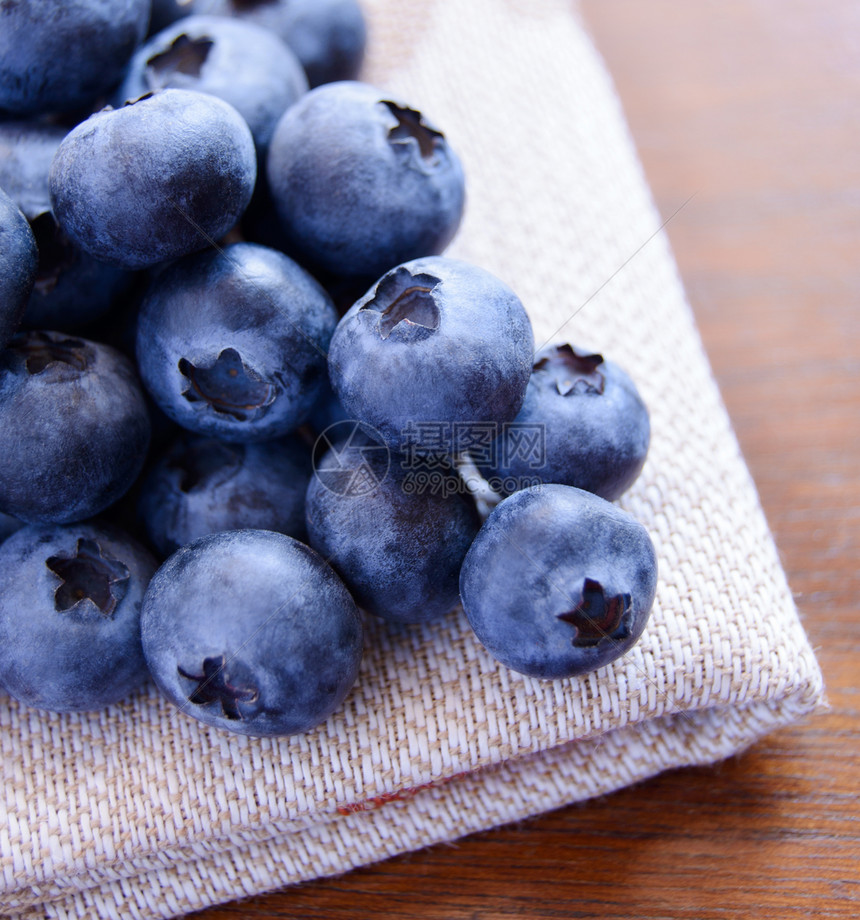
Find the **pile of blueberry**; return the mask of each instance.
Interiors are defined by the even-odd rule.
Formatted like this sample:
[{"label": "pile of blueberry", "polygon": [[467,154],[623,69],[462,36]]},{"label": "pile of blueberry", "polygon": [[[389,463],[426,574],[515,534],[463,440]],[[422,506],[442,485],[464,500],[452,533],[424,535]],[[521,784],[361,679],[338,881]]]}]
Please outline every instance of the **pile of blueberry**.
[{"label": "pile of blueberry", "polygon": [[19,0],[0,4],[0,635],[0,685],[25,704],[55,711],[89,710],[113,704],[151,676],[177,708],[211,725],[251,735],[284,735],[311,730],[340,705],[357,678],[363,643],[362,611],[400,624],[436,621],[461,605],[478,638],[504,665],[533,677],[558,680],[599,668],[629,650],[644,628],[656,591],[656,554],[644,528],[611,503],[637,478],[649,447],[649,415],[629,375],[602,356],[561,343],[537,351],[524,305],[507,285],[477,266],[440,255],[458,229],[464,205],[464,171],[444,135],[409,104],[356,80],[365,43],[364,20],[354,0]]}]

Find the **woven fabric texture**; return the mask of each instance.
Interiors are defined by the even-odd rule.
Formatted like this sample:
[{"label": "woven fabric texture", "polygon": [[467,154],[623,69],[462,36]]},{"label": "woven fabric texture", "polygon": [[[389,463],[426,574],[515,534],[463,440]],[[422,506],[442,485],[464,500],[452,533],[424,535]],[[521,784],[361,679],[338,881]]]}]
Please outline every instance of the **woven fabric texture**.
[{"label": "woven fabric texture", "polygon": [[753,486],[720,399],[610,80],[570,4],[556,0],[421,0],[365,0],[371,29],[366,78],[422,111],[444,131],[465,162],[469,197],[464,225],[450,252],[495,272],[520,294],[533,320],[537,345],[564,339],[599,351],[630,371],[652,413],[652,449],[641,479],[619,503],[648,527],[659,553],[660,583],[652,619],[636,649],[613,665],[579,679],[541,683],[496,664],[474,639],[461,612],[429,626],[400,628],[370,622],[360,679],[345,705],[315,732],[284,740],[260,740],[218,733],[174,711],[150,686],[122,704],[94,714],[56,715],[26,709],[0,695],[2,786],[0,790],[0,912],[18,918],[163,918],[351,867],[606,792],[677,765],[709,763],[744,748],[764,733],[811,713],[822,700],[821,676],[799,620]]}]

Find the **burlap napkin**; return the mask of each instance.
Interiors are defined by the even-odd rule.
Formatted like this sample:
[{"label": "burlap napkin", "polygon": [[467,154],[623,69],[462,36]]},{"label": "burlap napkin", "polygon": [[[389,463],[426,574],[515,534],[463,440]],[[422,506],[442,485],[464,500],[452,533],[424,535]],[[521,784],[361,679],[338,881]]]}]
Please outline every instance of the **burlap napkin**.
[{"label": "burlap napkin", "polygon": [[538,344],[563,338],[600,351],[628,368],[652,411],[653,447],[641,480],[620,503],[649,528],[659,552],[660,586],[652,620],[637,648],[614,665],[581,679],[539,683],[496,665],[473,638],[461,613],[429,627],[394,629],[372,622],[359,682],[346,704],[317,731],[287,740],[257,740],[217,733],[174,711],[151,688],[104,713],[58,716],[25,709],[0,696],[3,786],[0,804],[1,909],[17,917],[161,918],[358,865],[615,789],[669,767],[715,761],[810,711],[822,700],[821,675],[800,624],[756,495],[712,377],[610,81],[570,6],[560,0],[368,0],[371,52],[365,76],[418,107],[441,127],[464,159],[469,185],[468,217],[451,252],[496,272],[521,295],[533,319]]}]

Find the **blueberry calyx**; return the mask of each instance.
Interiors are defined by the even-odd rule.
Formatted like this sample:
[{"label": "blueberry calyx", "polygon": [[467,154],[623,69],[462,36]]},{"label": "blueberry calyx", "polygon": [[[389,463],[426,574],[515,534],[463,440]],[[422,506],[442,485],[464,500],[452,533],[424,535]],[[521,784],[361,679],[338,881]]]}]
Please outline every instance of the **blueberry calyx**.
[{"label": "blueberry calyx", "polygon": [[397,124],[391,128],[388,134],[388,141],[395,149],[399,146],[408,145],[414,140],[417,144],[422,159],[431,162],[435,160],[438,144],[444,140],[444,134],[427,124],[424,120],[421,112],[398,104],[388,100],[382,100],[381,104],[386,106],[391,113],[397,120]]},{"label": "blueberry calyx", "polygon": [[203,402],[218,413],[230,416],[238,421],[247,421],[256,414],[262,414],[274,401],[277,394],[276,385],[265,380],[245,365],[239,353],[233,348],[225,348],[210,365],[196,365],[184,357],[177,362],[180,373],[188,379],[188,384],[182,394],[190,403]]},{"label": "blueberry calyx", "polygon": [[572,640],[572,645],[576,647],[594,647],[604,640],[622,641],[628,637],[632,599],[630,594],[623,594],[607,597],[600,583],[595,580],[585,577],[582,591],[582,600],[571,610],[557,615],[557,618],[576,627],[576,633]]},{"label": "blueberry calyx", "polygon": [[388,339],[397,328],[398,334],[395,338],[413,341],[425,338],[439,327],[440,311],[432,293],[441,280],[431,275],[420,273],[413,275],[407,268],[400,268],[379,283],[375,297],[360,308],[379,313],[378,329],[381,339]]},{"label": "blueberry calyx", "polygon": [[602,355],[583,352],[568,344],[563,344],[554,349],[552,353],[534,363],[533,372],[547,372],[554,375],[557,389],[561,396],[591,394],[589,395],[600,395],[604,392],[605,378],[597,369],[604,361]]},{"label": "blueberry calyx", "polygon": [[82,373],[89,367],[91,355],[81,340],[63,337],[55,333],[34,331],[16,335],[8,347],[24,357],[25,366],[28,373],[33,376],[41,373],[54,363],[63,363]]},{"label": "blueberry calyx", "polygon": [[201,676],[187,673],[181,666],[177,668],[179,675],[188,680],[197,681],[198,685],[188,697],[188,701],[196,705],[204,705],[216,702],[220,703],[223,714],[227,719],[239,720],[243,718],[238,706],[240,702],[250,703],[258,700],[258,691],[250,687],[239,687],[230,683],[225,673],[225,654],[218,657],[206,657],[203,662]]},{"label": "blueberry calyx", "polygon": [[174,40],[168,49],[151,57],[147,61],[145,72],[146,83],[154,90],[165,88],[174,74],[180,73],[196,77],[200,76],[201,70],[214,44],[213,40],[207,37],[191,38],[183,32]]},{"label": "blueberry calyx", "polygon": [[130,576],[129,569],[120,561],[104,554],[99,544],[94,539],[78,538],[75,554],[59,554],[46,559],[46,567],[61,580],[54,594],[56,611],[67,611],[88,598],[105,616],[111,616],[125,593]]}]

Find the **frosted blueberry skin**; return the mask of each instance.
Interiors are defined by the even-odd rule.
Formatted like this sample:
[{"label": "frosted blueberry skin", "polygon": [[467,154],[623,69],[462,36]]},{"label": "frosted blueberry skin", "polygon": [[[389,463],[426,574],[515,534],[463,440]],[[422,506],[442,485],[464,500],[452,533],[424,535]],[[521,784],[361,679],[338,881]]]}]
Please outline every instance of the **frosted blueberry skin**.
[{"label": "frosted blueberry skin", "polygon": [[0,453],[0,510],[31,523],[65,523],[82,520],[99,513],[127,492],[140,471],[149,444],[150,422],[136,370],[127,358],[110,347],[59,333],[36,331],[16,334],[0,358]]},{"label": "frosted blueberry skin", "polygon": [[[504,430],[490,452],[494,462],[481,467],[485,475],[502,485],[533,480],[574,486],[594,493],[610,501],[617,498],[633,484],[645,462],[650,441],[650,427],[648,411],[632,379],[621,367],[597,354],[563,344],[546,347],[537,353],[523,406],[511,428]],[[515,426],[540,426],[544,435],[544,456],[537,458],[517,450]]]},{"label": "frosted blueberry skin", "polygon": [[363,643],[362,622],[351,596],[333,570],[312,549],[287,536],[264,531],[244,530],[209,535],[177,551],[157,571],[145,596],[141,619],[143,648],[152,675],[164,695],[184,713],[216,728],[253,736],[281,736],[308,731],[322,722],[342,703],[357,678]]},{"label": "frosted blueberry skin", "polygon": [[18,531],[0,546],[0,681],[12,696],[27,705],[57,712],[97,710],[123,699],[146,679],[147,673],[140,637],[140,612],[143,595],[157,565],[148,552],[121,531],[101,524],[78,524],[69,526],[31,525]]},{"label": "frosted blueberry skin", "polygon": [[[410,433],[423,423],[448,426],[487,423],[500,425],[513,419],[522,405],[531,369],[534,335],[522,303],[512,290],[492,274],[468,263],[443,257],[430,257],[403,264],[385,274],[342,318],[331,341],[328,372],[334,390],[349,415],[373,426],[393,450],[427,453]],[[449,432],[452,453],[456,448]]]},{"label": "frosted blueberry skin", "polygon": [[194,0],[194,12],[236,16],[260,26],[279,36],[293,51],[306,71],[309,83],[313,87],[333,81],[355,79],[360,71],[367,39],[365,22],[358,0]]},{"label": "frosted blueberry skin", "polygon": [[186,258],[165,269],[154,281],[143,302],[138,320],[137,356],[143,382],[162,410],[184,428],[231,441],[263,441],[289,433],[307,418],[321,392],[325,376],[327,348],[338,317],[329,298],[313,278],[285,255],[257,244],[236,243],[220,251],[211,251]]},{"label": "frosted blueberry skin", "polygon": [[503,500],[489,516],[466,556],[459,581],[464,611],[478,639],[503,665],[529,676],[546,679],[571,677],[599,669],[629,651],[644,630],[656,593],[657,565],[654,547],[644,527],[619,508],[592,494],[569,486],[551,484],[527,488]]},{"label": "frosted blueberry skin", "polygon": [[312,471],[309,445],[295,436],[257,444],[232,444],[201,436],[184,435],[176,440],[152,468],[142,486],[139,503],[140,514],[152,543],[163,559],[182,546],[208,534],[226,530],[257,529],[281,532],[299,539],[305,539],[305,495]]},{"label": "frosted blueberry skin", "polygon": [[103,109],[73,129],[61,143],[52,163],[50,182],[54,214],[61,227],[76,244],[96,258],[129,269],[144,268],[206,248],[235,225],[250,200],[257,175],[254,142],[246,122],[232,106],[213,96],[187,90],[167,89],[116,109]]},{"label": "frosted blueberry skin", "polygon": [[103,316],[130,290],[135,278],[134,274],[96,260],[76,246],[58,226],[52,214],[49,177],[51,164],[56,151],[66,134],[66,129],[39,122],[0,122],[0,185],[15,201],[29,222],[39,251],[39,262],[35,282],[22,322],[25,327],[68,331],[85,325]]},{"label": "frosted blueberry skin", "polygon": [[[386,620],[403,623],[429,622],[443,617],[459,603],[458,576],[464,558],[481,524],[473,500],[464,493],[455,473],[435,468],[418,479],[401,458],[367,442],[370,451],[340,441],[317,463],[308,488],[306,504],[307,523],[310,543],[335,567],[361,608]],[[371,479],[355,479],[350,489],[341,473],[358,471],[363,461]],[[367,481],[376,481],[375,487],[367,487]],[[421,480],[429,484],[427,488],[420,487]]]},{"label": "frosted blueberry skin", "polygon": [[278,37],[253,23],[231,18],[192,15],[165,29],[145,43],[132,57],[123,82],[115,95],[118,104],[164,88],[193,90],[218,97],[234,107],[250,126],[259,155],[264,155],[277,122],[282,115],[308,88],[306,76],[296,56]]},{"label": "frosted blueberry skin", "polygon": [[31,115],[48,112],[65,112],[86,107],[117,84],[129,58],[146,33],[150,12],[150,0],[18,0],[3,4],[0,34],[0,114]]},{"label": "frosted blueberry skin", "polygon": [[0,187],[0,349],[6,346],[20,323],[35,281],[38,262],[38,252],[33,234],[24,216],[10,197]]},{"label": "frosted blueberry skin", "polygon": [[457,231],[464,205],[464,178],[461,163],[441,133],[426,122],[420,113],[370,85],[354,82],[339,82],[314,89],[284,114],[278,124],[270,146],[267,167],[269,190],[289,245],[310,265],[337,275],[376,278],[400,262],[442,252]]}]

